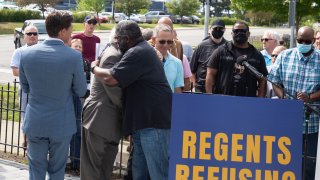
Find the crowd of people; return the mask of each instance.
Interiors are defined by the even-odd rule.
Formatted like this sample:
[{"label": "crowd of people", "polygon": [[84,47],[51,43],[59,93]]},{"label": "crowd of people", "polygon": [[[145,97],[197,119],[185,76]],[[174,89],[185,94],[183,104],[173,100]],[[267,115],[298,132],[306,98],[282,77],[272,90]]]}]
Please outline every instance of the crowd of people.
[{"label": "crowd of people", "polygon": [[[83,180],[92,179],[99,180],[111,179],[113,167],[121,137],[130,136],[132,140],[131,156],[132,160],[126,179],[168,179],[169,163],[169,147],[171,119],[172,94],[188,91],[203,93],[253,97],[294,98],[312,104],[318,104],[320,100],[320,34],[309,27],[300,27],[297,36],[297,47],[289,49],[283,46],[280,34],[274,31],[266,31],[261,38],[263,50],[259,51],[249,43],[250,29],[246,23],[239,21],[232,26],[232,40],[228,41],[223,37],[226,29],[224,21],[219,19],[212,22],[208,36],[193,51],[188,42],[179,40],[170,18],[166,17],[160,19],[154,29],[142,29],[133,21],[125,20],[118,23],[112,31],[107,46],[99,53],[101,39],[93,34],[97,23],[96,16],[87,16],[84,20],[84,32],[72,35],[72,16],[58,12],[48,15],[45,22],[49,38],[42,43],[37,44],[38,32],[35,26],[27,26],[24,33],[26,45],[16,50],[13,55],[11,66],[14,75],[19,77],[21,87],[23,92],[21,96],[24,115],[22,130],[26,137],[25,142],[28,154],[30,179],[44,179],[47,172],[50,179],[64,179],[64,173],[69,153],[74,167],[80,170],[80,175]],[[308,127],[303,133],[303,137],[308,137],[308,156],[316,157],[319,120],[319,114],[311,113]],[[258,78],[242,65],[241,61],[245,61],[267,78],[274,83],[267,83],[266,78]],[[315,160],[307,160],[307,179],[314,179],[315,169]],[[26,99],[28,95],[28,106]]]}]

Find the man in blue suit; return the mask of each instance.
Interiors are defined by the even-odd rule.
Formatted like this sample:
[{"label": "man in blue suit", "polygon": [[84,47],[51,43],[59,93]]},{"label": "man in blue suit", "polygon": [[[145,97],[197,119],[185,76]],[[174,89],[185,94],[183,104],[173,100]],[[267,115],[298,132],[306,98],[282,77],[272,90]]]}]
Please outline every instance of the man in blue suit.
[{"label": "man in blue suit", "polygon": [[72,136],[76,131],[76,120],[74,110],[72,95],[75,94],[81,97],[85,95],[86,91],[86,82],[83,70],[83,61],[80,53],[63,44],[70,39],[72,31],[72,23],[73,19],[71,15],[57,12],[49,15],[46,19],[46,27],[49,38],[42,43],[33,46],[22,51],[21,62],[19,72],[20,81],[23,91],[29,94],[29,101],[26,109],[25,120],[22,129],[27,136],[28,142],[29,180],[44,180],[48,171],[49,179],[56,180],[63,180],[66,162],[68,157],[68,148]]}]

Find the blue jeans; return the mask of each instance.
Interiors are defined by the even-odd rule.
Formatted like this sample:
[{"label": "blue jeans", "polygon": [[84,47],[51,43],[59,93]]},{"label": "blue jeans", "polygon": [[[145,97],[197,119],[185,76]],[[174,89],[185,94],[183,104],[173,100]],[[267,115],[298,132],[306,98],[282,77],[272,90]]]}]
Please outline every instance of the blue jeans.
[{"label": "blue jeans", "polygon": [[[27,154],[29,162],[29,180],[44,180],[46,176],[47,171],[50,180],[64,180],[65,166],[67,161],[68,155],[69,145],[71,136],[63,137],[36,137],[27,135],[28,141],[28,145]],[[49,160],[47,158],[49,153]]]},{"label": "blue jeans", "polygon": [[145,129],[137,130],[132,134],[134,150],[133,155],[133,160],[132,171],[134,180],[144,180],[148,179],[149,174],[152,179],[161,180],[168,180],[169,162],[169,153],[170,129],[161,129],[147,128]]},{"label": "blue jeans", "polygon": [[82,104],[81,99],[77,96],[73,96],[74,108],[76,117],[76,121],[77,131],[72,137],[70,144],[70,157],[72,164],[72,168],[75,169],[80,169],[80,157],[81,139],[81,124],[82,108]]}]

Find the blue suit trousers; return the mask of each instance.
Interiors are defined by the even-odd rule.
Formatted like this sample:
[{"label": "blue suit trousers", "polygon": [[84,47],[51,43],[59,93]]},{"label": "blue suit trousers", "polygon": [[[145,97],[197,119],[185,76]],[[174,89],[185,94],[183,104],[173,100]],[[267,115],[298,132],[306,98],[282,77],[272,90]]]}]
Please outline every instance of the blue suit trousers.
[{"label": "blue suit trousers", "polygon": [[47,171],[50,180],[64,180],[64,176],[66,163],[68,158],[68,154],[70,141],[72,136],[62,137],[34,137],[27,134],[28,142],[28,150],[27,154],[29,162],[29,180],[45,180]]}]

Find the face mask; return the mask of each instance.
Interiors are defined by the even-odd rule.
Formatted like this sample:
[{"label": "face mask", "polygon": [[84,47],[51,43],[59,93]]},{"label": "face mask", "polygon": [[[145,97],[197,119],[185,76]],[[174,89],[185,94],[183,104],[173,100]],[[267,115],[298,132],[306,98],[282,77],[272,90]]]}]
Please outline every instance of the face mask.
[{"label": "face mask", "polygon": [[306,53],[310,51],[312,47],[312,44],[299,44],[298,42],[297,47],[300,53],[301,52],[302,53]]},{"label": "face mask", "polygon": [[215,39],[219,39],[223,36],[224,32],[225,31],[218,30],[213,30],[211,33],[212,35]]},{"label": "face mask", "polygon": [[246,33],[239,32],[239,33],[233,35],[233,41],[238,44],[245,44],[243,43],[247,42],[248,38],[246,34]]}]

